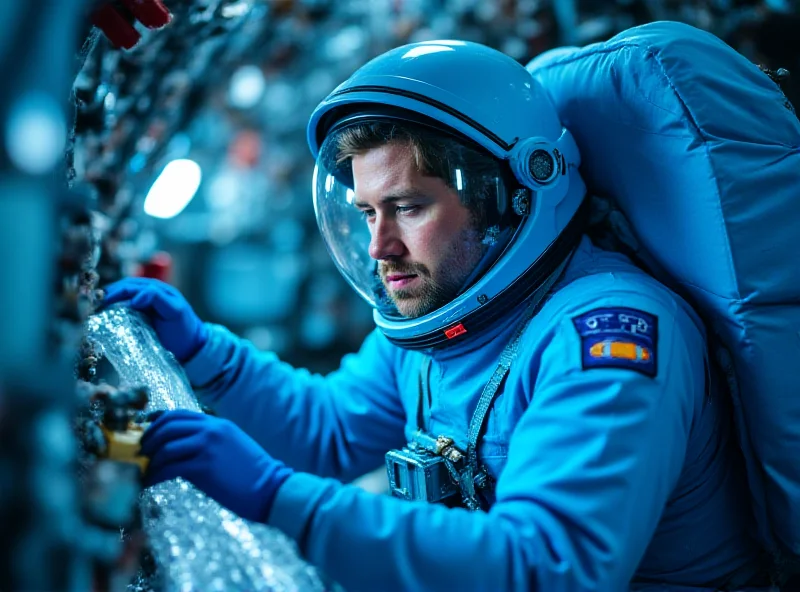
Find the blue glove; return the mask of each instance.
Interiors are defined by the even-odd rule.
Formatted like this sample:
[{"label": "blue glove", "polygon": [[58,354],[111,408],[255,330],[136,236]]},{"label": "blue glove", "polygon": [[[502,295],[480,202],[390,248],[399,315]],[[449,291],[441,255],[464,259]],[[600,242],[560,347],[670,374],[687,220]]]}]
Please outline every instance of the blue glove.
[{"label": "blue glove", "polygon": [[145,477],[145,485],[149,486],[179,477],[186,479],[207,495],[246,520],[264,523],[280,486],[293,474],[293,470],[270,456],[253,440],[233,423],[227,420],[187,410],[166,411],[149,426],[142,437],[140,454],[150,458]]},{"label": "blue glove", "polygon": [[195,313],[189,304],[177,289],[161,281],[147,278],[125,278],[106,287],[102,307],[129,300],[130,307],[143,313],[150,318],[153,327],[162,345],[173,354],[182,365],[199,352],[208,339],[208,329]]}]

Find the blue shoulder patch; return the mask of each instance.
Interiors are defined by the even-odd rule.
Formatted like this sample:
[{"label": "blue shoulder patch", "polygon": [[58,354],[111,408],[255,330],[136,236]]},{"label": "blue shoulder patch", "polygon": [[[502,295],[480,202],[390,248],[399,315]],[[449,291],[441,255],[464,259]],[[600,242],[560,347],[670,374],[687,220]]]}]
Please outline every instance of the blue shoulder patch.
[{"label": "blue shoulder patch", "polygon": [[636,309],[611,307],[595,309],[572,319],[575,327],[581,338],[581,350],[582,366],[584,370],[592,368],[618,368],[634,370],[654,378],[657,372],[657,316]]}]

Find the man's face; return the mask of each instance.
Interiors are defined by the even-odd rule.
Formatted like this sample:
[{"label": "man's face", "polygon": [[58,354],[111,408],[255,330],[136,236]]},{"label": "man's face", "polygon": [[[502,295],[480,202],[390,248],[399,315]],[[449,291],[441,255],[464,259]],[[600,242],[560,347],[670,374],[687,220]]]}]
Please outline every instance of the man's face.
[{"label": "man's face", "polygon": [[402,143],[389,143],[352,158],[354,181],[355,204],[363,213],[371,235],[369,255],[378,261],[381,280],[400,314],[411,318],[421,316],[439,308],[453,299],[483,255],[484,249],[469,210],[461,204],[457,193],[440,178],[424,175],[416,168],[410,148]]}]

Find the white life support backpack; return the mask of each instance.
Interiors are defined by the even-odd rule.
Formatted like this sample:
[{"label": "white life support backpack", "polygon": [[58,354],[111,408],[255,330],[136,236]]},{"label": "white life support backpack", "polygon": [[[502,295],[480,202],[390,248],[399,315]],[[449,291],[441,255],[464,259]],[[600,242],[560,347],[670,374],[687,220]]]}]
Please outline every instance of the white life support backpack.
[{"label": "white life support backpack", "polygon": [[718,360],[728,379],[761,542],[775,556],[800,556],[800,251],[800,122],[778,85],[767,74],[712,34],[681,23],[657,22],[627,30],[608,41],[581,48],[559,48],[538,56],[527,68],[549,92],[565,127],[572,132],[582,156],[581,172],[591,192],[612,198],[632,226],[640,257],[660,280],[690,300],[707,324]]}]

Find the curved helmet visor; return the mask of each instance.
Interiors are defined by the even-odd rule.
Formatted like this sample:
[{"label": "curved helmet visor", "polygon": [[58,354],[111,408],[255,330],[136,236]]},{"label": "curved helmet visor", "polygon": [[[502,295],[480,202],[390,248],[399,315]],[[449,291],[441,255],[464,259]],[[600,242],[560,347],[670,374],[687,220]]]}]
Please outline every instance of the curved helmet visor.
[{"label": "curved helmet visor", "polygon": [[[440,177],[444,182],[442,190],[456,192],[460,203],[453,201],[456,207],[464,206],[471,212],[469,218],[472,232],[458,232],[449,236],[432,227],[431,232],[443,242],[430,252],[418,254],[414,244],[406,244],[408,258],[422,258],[404,262],[423,266],[431,272],[425,279],[429,286],[439,283],[450,287],[449,301],[474,283],[498,258],[514,233],[519,217],[508,211],[510,202],[505,180],[507,174],[502,164],[489,155],[435,132],[427,140],[423,130],[420,142],[433,148],[436,171],[425,171],[426,176]],[[362,120],[337,128],[327,136],[320,149],[314,172],[313,195],[316,218],[323,238],[339,270],[363,299],[386,316],[400,316],[391,289],[386,286],[380,276],[380,263],[369,255],[371,235],[370,224],[358,205],[367,203],[371,197],[357,195],[351,159],[343,156],[345,132],[356,125],[369,125],[373,134],[386,133],[386,141],[404,141],[397,134],[397,121],[369,120]],[[454,241],[465,240],[469,235],[472,245],[453,245]],[[463,255],[466,251],[472,253],[472,258],[465,263]],[[437,225],[437,219],[428,219],[425,224]],[[372,174],[367,168],[362,174]],[[455,259],[448,262],[448,254]],[[431,312],[437,308],[419,313]]]}]

